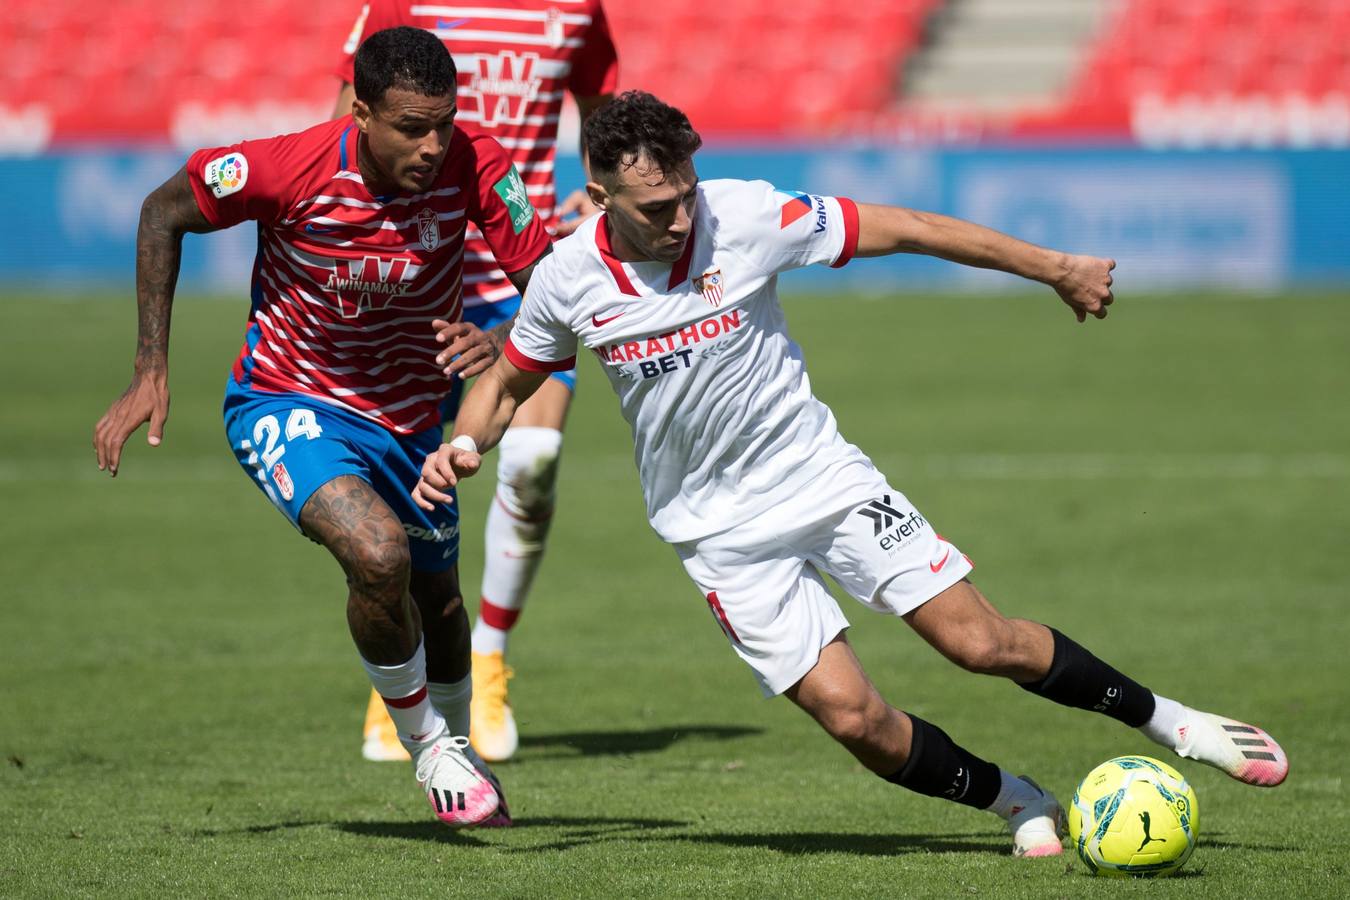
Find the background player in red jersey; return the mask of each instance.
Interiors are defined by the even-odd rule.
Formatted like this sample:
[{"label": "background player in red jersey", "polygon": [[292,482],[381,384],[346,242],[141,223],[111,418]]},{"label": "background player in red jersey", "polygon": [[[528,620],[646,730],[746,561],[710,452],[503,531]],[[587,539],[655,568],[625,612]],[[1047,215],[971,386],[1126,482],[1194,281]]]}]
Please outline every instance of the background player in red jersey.
[{"label": "background player in red jersey", "polygon": [[[359,13],[336,72],[343,81],[335,114],[347,115],[352,104],[352,57],[364,35],[399,24],[424,28],[439,37],[454,56],[459,74],[457,125],[472,134],[490,134],[507,149],[542,220],[559,236],[568,234],[595,208],[581,188],[555,208],[554,162],[564,90],[574,95],[582,120],[611,99],[617,80],[617,57],[600,0],[493,0],[470,4],[427,5],[403,0],[368,0]],[[511,757],[518,744],[516,723],[508,701],[506,655],[509,632],[518,619],[542,556],[552,514],[563,427],[575,382],[575,370],[556,373],[520,410],[498,449],[498,480],[485,531],[485,558],[479,618],[473,630],[472,740],[477,750],[490,762]],[[486,244],[471,228],[466,243],[463,322],[450,325],[449,336],[467,336],[511,320],[519,304],[519,294]],[[378,697],[371,695],[362,753],[369,759],[405,759]]]},{"label": "background player in red jersey", "polygon": [[137,241],[139,340],[132,383],[95,427],[98,466],[116,474],[124,441],[148,419],[152,446],[161,442],[169,404],[167,352],[169,320],[184,232],[210,232],[251,219],[259,224],[259,243],[246,341],[227,384],[224,424],[236,457],[251,479],[302,533],[329,549],[347,575],[347,621],[372,685],[384,700],[437,818],[453,826],[510,822],[496,779],[468,745],[469,631],[457,577],[458,527],[455,504],[424,512],[407,501],[423,456],[441,440],[440,405],[450,386],[447,375],[475,372],[496,355],[482,334],[463,335],[443,345],[438,331],[460,316],[464,226],[475,223],[519,290],[551,245],[507,155],[493,139],[456,129],[455,65],[442,44],[420,28],[395,28],[371,35],[355,58],[353,115],[289,135],[199,151],[144,202]]}]

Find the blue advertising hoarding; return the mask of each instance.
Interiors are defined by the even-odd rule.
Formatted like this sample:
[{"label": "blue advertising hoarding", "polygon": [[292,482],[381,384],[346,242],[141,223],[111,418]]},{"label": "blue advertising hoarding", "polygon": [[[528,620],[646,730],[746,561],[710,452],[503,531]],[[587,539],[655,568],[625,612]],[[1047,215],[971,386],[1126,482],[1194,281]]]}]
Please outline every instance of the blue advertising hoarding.
[{"label": "blue advertising hoarding", "polygon": [[[860,201],[903,205],[967,218],[1042,244],[1117,258],[1120,284],[1148,288],[1207,287],[1271,290],[1299,284],[1350,284],[1350,153],[1343,151],[1152,151],[1133,149],[951,149],[834,147],[827,149],[708,149],[697,156],[700,177],[763,178],[782,188],[845,195]],[[135,232],[142,198],[183,163],[177,152],[71,152],[28,158],[0,158],[0,176],[6,186],[0,223],[0,275],[10,287],[67,293],[92,289],[130,291],[133,282]],[[784,284],[814,287],[824,283],[880,291],[918,289],[995,290],[1017,286],[1016,279],[909,256],[853,264],[838,274],[822,269],[792,275]],[[186,237],[181,283],[186,291],[245,294],[257,236],[247,224],[222,233]],[[559,182],[564,192],[581,183],[580,166],[573,156],[559,160]]]}]

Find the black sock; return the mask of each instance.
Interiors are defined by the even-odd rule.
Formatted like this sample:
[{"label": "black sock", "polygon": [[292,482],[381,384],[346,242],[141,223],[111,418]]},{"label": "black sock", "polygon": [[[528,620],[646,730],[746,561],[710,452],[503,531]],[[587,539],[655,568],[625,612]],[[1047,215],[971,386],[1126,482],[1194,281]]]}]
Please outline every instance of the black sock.
[{"label": "black sock", "polygon": [[1019,685],[1026,690],[1066,706],[1103,713],[1132,727],[1140,727],[1149,721],[1154,711],[1155,702],[1151,691],[1119,672],[1055,629],[1050,628],[1054,641],[1054,653],[1049,672],[1039,681]]},{"label": "black sock", "polygon": [[898,772],[886,777],[889,781],[924,795],[940,797],[980,809],[987,809],[997,799],[1002,783],[1001,768],[975,756],[954,743],[948,735],[939,728],[909,713],[913,728],[912,744],[908,761]]}]

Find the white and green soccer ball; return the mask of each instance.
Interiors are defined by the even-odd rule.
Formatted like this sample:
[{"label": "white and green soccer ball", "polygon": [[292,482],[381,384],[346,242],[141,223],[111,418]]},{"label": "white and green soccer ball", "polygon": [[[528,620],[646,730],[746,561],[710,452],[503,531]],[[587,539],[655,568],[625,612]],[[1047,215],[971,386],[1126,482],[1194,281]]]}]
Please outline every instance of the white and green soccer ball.
[{"label": "white and green soccer ball", "polygon": [[1142,756],[1124,756],[1107,761],[1091,771],[1077,788],[1069,814],[1069,835],[1077,854],[1093,874],[1114,877],[1145,877],[1171,875],[1178,871],[1192,854],[1198,839],[1198,808],[1195,792],[1179,772],[1158,760]]}]

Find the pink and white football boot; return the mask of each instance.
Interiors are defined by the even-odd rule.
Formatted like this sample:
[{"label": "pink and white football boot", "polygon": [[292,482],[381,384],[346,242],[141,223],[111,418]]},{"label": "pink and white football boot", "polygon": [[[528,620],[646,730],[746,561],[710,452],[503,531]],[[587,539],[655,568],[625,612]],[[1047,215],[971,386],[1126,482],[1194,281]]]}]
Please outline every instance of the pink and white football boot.
[{"label": "pink and white football boot", "polygon": [[1067,819],[1065,812],[1054,796],[1040,788],[1030,777],[1023,775],[1018,778],[1027,784],[1031,790],[1012,809],[1008,822],[1013,838],[1013,855],[1020,858],[1036,858],[1062,855],[1063,850],[1061,840],[1065,832]]},{"label": "pink and white football boot", "polygon": [[1173,732],[1174,747],[1179,756],[1208,764],[1247,784],[1265,787],[1276,787],[1286,779],[1289,769],[1287,756],[1279,744],[1260,728],[1238,721],[1188,708]]},{"label": "pink and white football boot", "polygon": [[492,783],[482,776],[463,751],[469,744],[467,737],[455,737],[446,733],[428,744],[414,756],[416,777],[440,821],[454,828],[468,827],[482,823],[496,814],[499,807],[499,795]]}]

